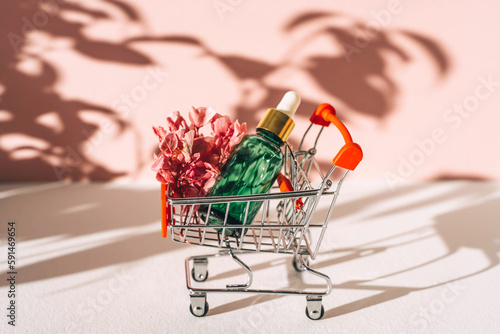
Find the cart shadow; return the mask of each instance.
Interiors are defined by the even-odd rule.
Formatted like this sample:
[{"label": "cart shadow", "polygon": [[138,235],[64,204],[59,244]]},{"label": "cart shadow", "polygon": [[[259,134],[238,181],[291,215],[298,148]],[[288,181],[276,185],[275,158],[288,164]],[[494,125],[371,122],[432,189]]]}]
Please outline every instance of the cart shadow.
[{"label": "cart shadow", "polygon": [[242,299],[221,305],[210,309],[210,310],[207,316],[213,316],[226,313],[240,309],[242,309],[263,303],[269,302],[284,297],[281,295],[254,295],[254,296]]},{"label": "cart shadow", "polygon": [[[177,243],[167,241],[161,237],[159,217],[160,207],[159,190],[138,190],[116,185],[105,184],[75,185],[67,185],[60,183],[36,186],[28,186],[2,191],[1,216],[11,216],[17,221],[19,241],[24,245],[22,249],[24,254],[33,254],[22,258],[24,263],[31,263],[21,266],[21,283],[28,283],[87,271],[113,265],[125,264],[178,249],[184,246]],[[150,225],[155,222],[159,222],[157,228]],[[1,281],[0,286],[5,286],[7,282]]]},{"label": "cart shadow", "polygon": [[[500,228],[496,225],[498,221],[498,209],[500,205],[500,198],[491,198],[485,201],[479,199],[488,198],[493,192],[494,188],[486,183],[468,183],[460,186],[446,194],[441,195],[387,211],[369,218],[381,217],[394,214],[454,198],[461,198],[470,200],[479,203],[461,209],[438,215],[434,218],[434,223],[431,227],[434,231],[434,235],[419,237],[415,230],[407,232],[407,236],[413,236],[410,240],[400,243],[392,243],[384,249],[416,244],[427,237],[439,237],[447,247],[447,253],[437,256],[421,264],[404,268],[386,275],[366,280],[352,280],[333,287],[335,288],[361,290],[380,291],[380,293],[328,310],[325,314],[325,318],[333,317],[346,314],[399,298],[412,293],[442,286],[483,273],[496,266],[500,263],[499,253],[500,249]],[[462,248],[477,249],[488,259],[488,264],[480,269],[461,276],[451,277],[439,283],[422,287],[409,287],[390,285],[385,286],[378,283],[371,285],[370,282],[374,283],[378,280],[408,272],[413,272],[417,275],[426,270],[430,270],[428,266],[439,263],[445,265],[447,261],[452,259]],[[337,260],[318,263],[315,269],[338,263]],[[383,240],[377,240],[365,246],[388,241],[401,235],[387,237]],[[379,253],[380,249],[368,255]],[[362,248],[357,253],[366,250]]]},{"label": "cart shadow", "polygon": [[[311,291],[320,291],[325,288],[324,284],[308,284],[303,281],[303,273],[298,273],[291,264],[291,257],[288,256],[278,261],[267,261],[251,266],[252,271],[255,272],[273,267],[286,266],[287,273],[288,285],[277,287],[280,290],[289,290],[287,291],[298,290],[303,291],[307,289],[311,289]],[[253,306],[264,303],[271,302],[284,297],[286,295],[274,294],[257,294],[257,295],[228,303],[210,309],[209,316],[221,314]],[[240,270],[232,270],[212,277],[212,279],[218,279],[229,278],[240,274],[244,274],[244,271]]]},{"label": "cart shadow", "polygon": [[[459,182],[456,187],[434,196],[378,213],[377,215],[366,217],[367,220],[396,214],[408,210],[416,209],[452,199],[463,199],[465,203],[476,203],[460,209],[440,214],[435,217],[433,223],[425,229],[434,231],[432,235],[421,236],[419,229],[410,230],[403,233],[390,235],[352,248],[334,249],[322,252],[322,256],[327,255],[341,254],[341,256],[311,264],[311,267],[316,270],[371,256],[382,256],[385,251],[399,247],[418,246],[420,242],[431,237],[439,237],[447,248],[446,253],[432,258],[421,264],[404,267],[381,276],[358,280],[350,280],[332,285],[333,290],[342,289],[379,292],[374,295],[344,304],[326,311],[324,317],[326,319],[347,314],[406,296],[410,294],[442,286],[484,273],[500,264],[500,228],[498,224],[498,209],[500,205],[500,198],[494,196],[495,189],[493,185],[483,182]],[[479,250],[488,260],[488,264],[477,270],[461,275],[444,278],[437,284],[410,287],[393,283],[399,274],[413,272],[417,275],[432,270],[431,265],[441,264],[446,265],[447,261],[456,261],[459,256],[458,252],[464,248]],[[345,216],[355,213],[364,203],[372,205],[423,189],[430,184],[410,185],[396,191],[384,192],[340,205],[338,211]],[[218,314],[274,300],[283,296],[251,297],[219,306],[213,309],[209,314]],[[288,286],[281,289],[322,289],[325,285],[304,283],[302,277],[308,273],[297,273],[290,264],[288,271]],[[244,273],[242,270],[228,270],[214,277],[220,279]],[[255,271],[262,270],[272,267],[274,261],[266,261],[250,267]],[[384,279],[392,277],[391,284],[384,284]],[[401,237],[405,237],[405,242],[396,242]],[[332,220],[337,216],[334,212]]]}]

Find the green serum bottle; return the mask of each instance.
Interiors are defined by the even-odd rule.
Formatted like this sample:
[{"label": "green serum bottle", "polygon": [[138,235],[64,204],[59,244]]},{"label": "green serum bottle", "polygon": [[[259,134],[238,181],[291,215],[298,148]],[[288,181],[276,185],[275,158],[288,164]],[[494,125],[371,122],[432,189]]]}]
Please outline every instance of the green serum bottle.
[{"label": "green serum bottle", "polygon": [[[284,96],[276,108],[268,109],[265,115],[257,127],[256,134],[246,135],[232,152],[210,192],[207,196],[225,196],[263,194],[269,191],[279,174],[283,166],[284,158],[282,151],[282,147],[288,138],[295,125],[292,118],[300,102],[299,94],[289,90]],[[264,202],[250,202],[247,213],[247,202],[234,202],[229,205],[228,211],[228,204],[214,204],[210,206],[209,224],[224,225],[225,216],[228,212],[226,225],[250,225]],[[225,235],[241,238],[241,229],[225,228]],[[198,211],[200,217],[205,223],[209,205],[201,205]],[[217,229],[220,233],[223,229]]]}]

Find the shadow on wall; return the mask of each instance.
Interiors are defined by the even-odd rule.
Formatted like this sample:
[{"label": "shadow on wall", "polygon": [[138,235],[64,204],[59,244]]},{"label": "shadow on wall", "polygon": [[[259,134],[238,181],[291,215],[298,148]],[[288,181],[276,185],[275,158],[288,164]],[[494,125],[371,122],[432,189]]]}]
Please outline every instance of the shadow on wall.
[{"label": "shadow on wall", "polygon": [[[239,85],[243,96],[240,103],[235,107],[238,120],[249,123],[249,128],[254,128],[260,120],[255,118],[255,110],[263,110],[276,104],[287,91],[294,87],[279,87],[269,84],[267,80],[274,74],[284,69],[293,69],[307,75],[318,86],[335,101],[340,101],[352,111],[381,120],[393,112],[400,89],[394,79],[395,73],[389,73],[388,68],[392,55],[404,63],[418,62],[424,60],[433,62],[437,79],[444,77],[449,71],[451,66],[449,58],[443,48],[431,38],[416,33],[400,30],[386,30],[372,31],[367,35],[366,23],[338,13],[320,13],[312,12],[301,15],[294,19],[283,28],[283,32],[290,37],[294,35],[302,35],[299,39],[288,43],[286,52],[277,64],[262,59],[250,58],[233,54],[225,55],[217,52],[196,37],[186,36],[165,36],[160,39],[166,42],[180,43],[200,48],[203,52],[200,57],[211,57],[236,77],[235,84]],[[341,52],[327,56],[320,49],[322,56],[304,55],[302,51],[319,40],[324,41],[325,37],[331,43],[323,46],[325,50],[337,49]],[[298,111],[308,118],[320,102],[304,98]],[[258,105],[247,103],[254,90],[265,92]],[[360,45],[360,34],[368,39]],[[140,41],[148,41],[148,38],[139,38]],[[247,83],[251,83],[253,88],[249,89]]]},{"label": "shadow on wall", "polygon": [[[284,69],[292,69],[306,75],[327,94],[332,97],[333,105],[338,100],[355,112],[381,120],[393,112],[400,89],[394,79],[394,73],[389,73],[388,64],[396,58],[405,63],[427,61],[433,61],[437,78],[444,76],[450,69],[449,59],[441,47],[430,38],[411,32],[396,30],[371,31],[362,45],[359,44],[359,30],[367,33],[366,23],[338,13],[306,13],[292,20],[282,30],[288,36],[303,36],[286,46],[287,52],[278,63],[236,55],[221,54],[194,36],[154,36],[144,33],[113,43],[93,40],[86,37],[84,30],[99,20],[144,27],[145,23],[136,10],[124,2],[100,0],[101,9],[87,7],[82,3],[72,2],[49,8],[46,3],[23,0],[0,3],[0,12],[10,14],[3,19],[0,33],[8,38],[1,39],[0,69],[2,74],[0,78],[0,129],[3,138],[0,142],[0,162],[3,168],[0,180],[112,180],[124,174],[110,170],[108,166],[94,161],[83,147],[88,139],[100,131],[99,126],[85,120],[80,113],[84,110],[91,110],[114,123],[120,130],[120,134],[131,131],[140,143],[141,138],[133,124],[121,118],[117,111],[92,102],[64,98],[56,89],[60,76],[57,66],[43,59],[44,49],[33,47],[30,32],[34,30],[52,37],[70,39],[74,51],[98,61],[143,66],[154,64],[153,60],[145,53],[131,47],[135,43],[174,43],[202,49],[202,57],[210,57],[234,75],[234,84],[240,88],[242,99],[235,107],[237,118],[252,128],[256,127],[255,110],[262,110],[275,104],[290,87],[270,85],[267,79]],[[337,48],[343,52],[329,55],[304,55],[302,50],[325,38],[331,42],[324,49]],[[320,101],[304,99],[299,110],[307,118]],[[54,129],[39,120],[49,114],[61,121],[61,129]],[[264,92],[257,105],[248,106],[255,90]],[[144,164],[139,151],[134,153],[138,171]],[[87,20],[70,20],[68,15],[62,15],[65,11],[79,15]],[[37,73],[28,73],[22,69],[26,64],[38,67]],[[17,135],[25,144],[16,146],[12,144]],[[118,11],[120,20],[115,17]]]},{"label": "shadow on wall", "polygon": [[[65,179],[76,180],[110,180],[124,174],[111,171],[105,165],[94,162],[89,156],[84,146],[87,139],[97,134],[99,126],[84,119],[81,112],[85,110],[93,111],[109,121],[119,129],[119,134],[134,130],[133,125],[120,117],[116,111],[92,102],[64,98],[55,88],[59,81],[60,74],[56,66],[43,59],[43,53],[52,51],[39,41],[35,44],[31,38],[32,33],[49,36],[49,38],[67,38],[71,40],[72,48],[84,56],[103,61],[135,65],[146,65],[154,63],[147,55],[133,50],[127,41],[113,43],[91,40],[86,37],[84,29],[94,22],[106,20],[111,22],[115,19],[112,14],[118,12],[129,24],[140,24],[140,18],[135,10],[122,2],[102,0],[102,10],[91,9],[78,2],[48,2],[22,0],[18,1],[1,1],[0,11],[3,15],[0,35],[7,37],[0,39],[0,109],[2,114],[0,118],[0,132],[3,137],[0,148],[0,162],[2,166],[1,181],[60,180]],[[68,13],[81,18],[86,18],[82,22],[69,20],[63,13]],[[55,128],[43,122],[44,117],[50,116],[52,125],[61,124]],[[141,163],[140,152],[135,152],[138,168]],[[20,145],[13,144],[16,138],[25,143]],[[27,73],[26,67],[33,69]]]},{"label": "shadow on wall", "polygon": [[477,181],[488,181],[488,178],[479,175],[469,174],[446,173],[445,173],[432,178],[432,181],[453,181],[458,180]]},{"label": "shadow on wall", "polygon": [[[265,88],[267,94],[258,109],[262,109],[274,105],[288,89],[269,87],[265,83],[266,76],[274,71],[289,67],[300,70],[328,95],[332,97],[333,103],[341,102],[354,112],[373,117],[381,120],[393,112],[400,89],[394,79],[396,73],[389,73],[388,65],[395,58],[405,63],[429,60],[434,63],[437,77],[440,78],[449,72],[450,66],[448,57],[443,49],[432,39],[415,33],[399,30],[390,30],[368,31],[366,23],[339,13],[319,13],[311,12],[297,17],[284,27],[284,33],[290,36],[297,35],[302,36],[290,46],[282,62],[276,66],[237,56],[219,57],[220,61],[233,71],[241,80],[254,79]],[[322,50],[318,50],[320,55],[312,55],[304,56],[302,50],[311,45],[318,45],[317,41],[330,41],[330,44],[322,44],[324,50],[339,50],[337,54],[328,55]],[[302,101],[300,111],[308,119],[319,102],[307,100]],[[244,118],[253,111],[245,108],[245,103],[238,106],[238,116]],[[346,114],[340,115],[346,121]]]}]

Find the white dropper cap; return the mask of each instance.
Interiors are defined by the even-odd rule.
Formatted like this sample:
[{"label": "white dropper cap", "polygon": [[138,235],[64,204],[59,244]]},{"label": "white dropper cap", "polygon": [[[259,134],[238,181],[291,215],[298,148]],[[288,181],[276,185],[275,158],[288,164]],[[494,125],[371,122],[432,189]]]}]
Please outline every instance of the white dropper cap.
[{"label": "white dropper cap", "polygon": [[292,91],[288,91],[283,97],[282,99],[276,108],[276,109],[281,111],[289,117],[292,119],[301,101],[300,97],[296,92]]}]

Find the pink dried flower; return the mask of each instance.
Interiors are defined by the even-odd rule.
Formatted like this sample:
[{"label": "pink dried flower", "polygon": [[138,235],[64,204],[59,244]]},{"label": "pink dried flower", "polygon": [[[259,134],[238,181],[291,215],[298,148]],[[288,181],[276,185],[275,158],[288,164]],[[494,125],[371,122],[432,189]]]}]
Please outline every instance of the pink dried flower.
[{"label": "pink dried flower", "polygon": [[201,128],[210,122],[211,122],[214,117],[214,116],[218,115],[213,108],[206,108],[202,107],[198,108],[191,107],[191,112],[189,113],[189,117],[191,122],[195,127],[200,128]]},{"label": "pink dried flower", "polygon": [[[222,168],[233,149],[240,142],[247,130],[246,123],[232,122],[229,117],[220,115],[211,108],[196,108],[192,107],[189,116],[190,124],[182,117],[178,111],[174,112],[167,118],[168,130],[160,126],[152,128],[159,141],[160,154],[156,157],[151,169],[156,172],[156,178],[159,182],[171,185],[174,197],[204,197],[213,185]],[[211,136],[205,136],[199,131],[209,124],[211,128]]]}]

